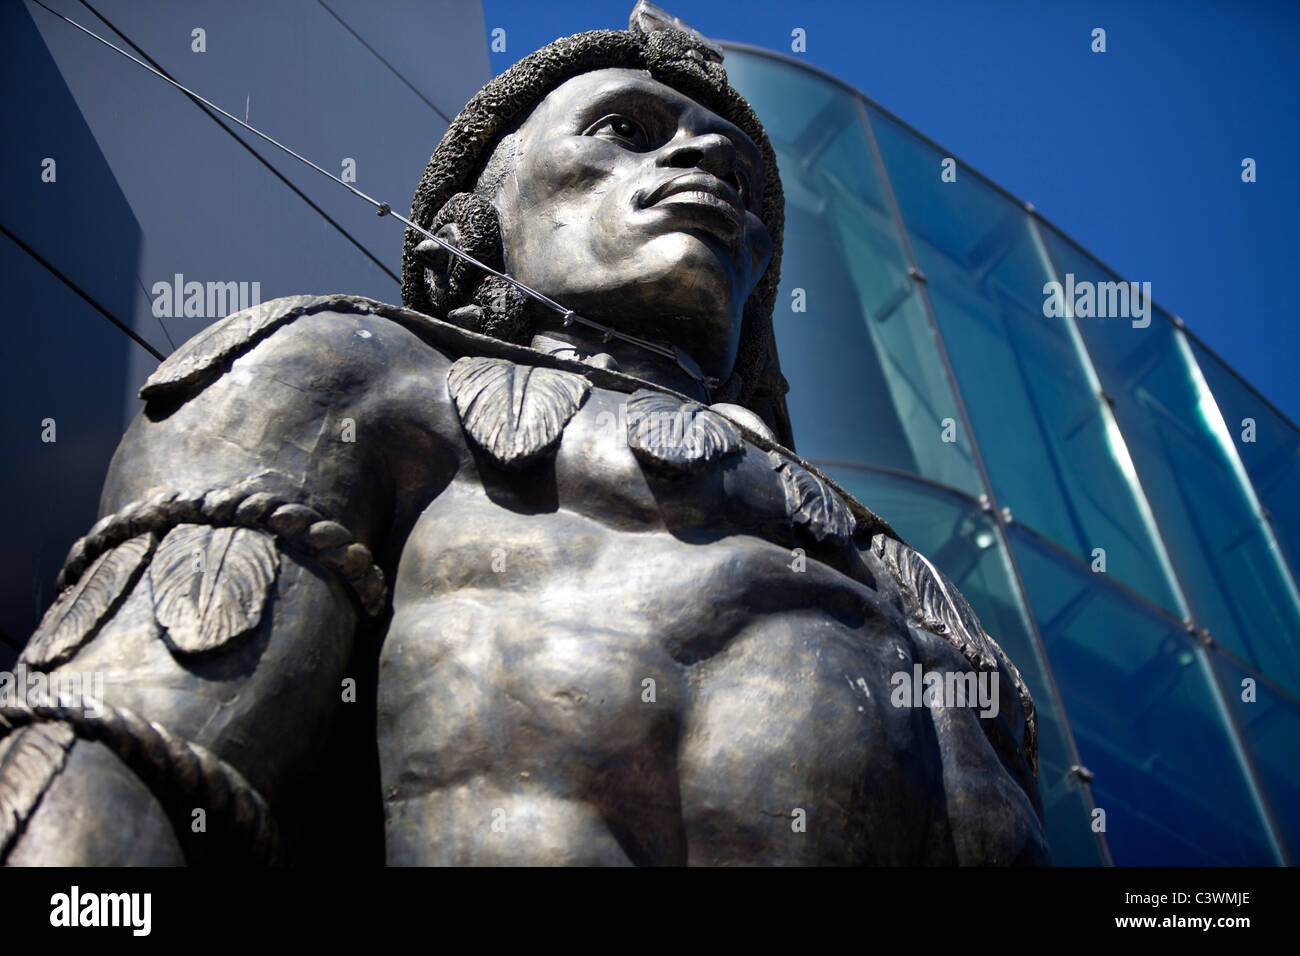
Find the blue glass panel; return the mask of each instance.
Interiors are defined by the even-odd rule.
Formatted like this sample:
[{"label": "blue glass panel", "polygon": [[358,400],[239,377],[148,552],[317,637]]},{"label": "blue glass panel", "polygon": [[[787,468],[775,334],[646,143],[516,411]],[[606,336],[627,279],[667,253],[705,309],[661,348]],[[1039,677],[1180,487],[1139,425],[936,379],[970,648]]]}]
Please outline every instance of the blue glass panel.
[{"label": "blue glass panel", "polygon": [[1024,210],[963,167],[956,167],[956,182],[942,179],[942,153],[874,109],[870,118],[920,269],[928,276],[927,291],[976,433],[977,441],[1000,505],[1008,506],[1017,519],[1089,562],[1098,548],[1104,551],[1107,571],[1164,608],[1179,608],[1134,485],[1128,452],[1103,408],[1066,317],[1045,315],[1045,285],[1053,275]]},{"label": "blue glass panel", "polygon": [[961,429],[950,429],[951,441],[944,441],[944,421],[961,419],[925,311],[879,176],[858,100],[833,83],[770,58],[732,51],[725,58],[730,78],[759,112],[777,151],[786,197],[785,249],[781,291],[774,318],[782,370],[792,385],[787,399],[798,449],[808,456],[882,464],[929,477],[977,496],[982,488],[966,436]]},{"label": "blue glass panel", "polygon": [[1275,685],[1244,668],[1221,652],[1211,649],[1209,657],[1219,678],[1227,705],[1235,721],[1270,810],[1275,827],[1292,864],[1300,860],[1300,712],[1300,702]]},{"label": "blue glass panel", "polygon": [[1214,689],[1204,653],[1178,622],[1155,611],[1014,524],[1009,530],[1016,559],[1082,760],[1095,775],[1091,789],[1098,808],[1105,810],[1106,834],[1113,860],[1120,865],[1264,865],[1277,862]]},{"label": "blue glass panel", "polygon": [[[1262,515],[1257,511],[1236,454],[1234,440],[1185,340],[1167,314],[1153,306],[1149,326],[1137,327],[1128,319],[1080,318],[1078,324],[1127,442],[1193,615],[1215,640],[1295,693],[1300,687],[1300,608]],[[1042,233],[1058,270],[1080,282],[1100,283],[1119,280],[1050,227]]]},{"label": "blue glass panel", "polygon": [[1266,510],[1274,534],[1282,548],[1293,578],[1300,567],[1300,431],[1204,347],[1192,341],[1192,351],[1222,413],[1226,426],[1261,504]]}]

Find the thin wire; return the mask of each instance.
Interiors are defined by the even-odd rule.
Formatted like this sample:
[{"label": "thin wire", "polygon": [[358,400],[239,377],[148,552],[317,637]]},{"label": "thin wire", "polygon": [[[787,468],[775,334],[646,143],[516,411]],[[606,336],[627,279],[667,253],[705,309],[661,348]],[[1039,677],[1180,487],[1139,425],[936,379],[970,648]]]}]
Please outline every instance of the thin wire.
[{"label": "thin wire", "polygon": [[358,198],[375,207],[379,216],[391,216],[452,254],[489,274],[501,279],[536,301],[560,314],[565,325],[575,322],[602,333],[606,341],[616,338],[673,360],[693,379],[704,383],[704,376],[685,362],[679,351],[617,330],[581,316],[505,273],[495,269],[392,210],[389,204],[372,197],[263,132],[82,25],[47,6],[42,0],[31,0],[38,6],[109,48],[282,151],[342,186]]},{"label": "thin wire", "polygon": [[66,275],[8,228],[0,222],[0,231],[36,261],[67,286],[86,302],[160,362],[166,358],[131,328],[120,320]]},{"label": "thin wire", "polygon": [[242,127],[348,189],[360,198],[378,207],[382,204],[303,156],[197,93],[189,89],[167,75],[73,20],[53,10],[40,0],[31,0],[38,6],[96,40],[151,73],[234,122]]},{"label": "thin wire", "polygon": [[318,4],[336,20],[364,47],[404,84],[432,109],[445,123],[451,124],[451,119],[431,101],[400,72],[391,64],[337,13],[322,0],[317,0]]},{"label": "thin wire", "polygon": [[[195,104],[214,122],[257,161],[311,208],[318,215],[333,227],[359,251],[395,282],[400,284],[400,278],[357,239],[310,198],[256,149],[227,126],[198,100],[194,99]],[[100,11],[86,0],[80,0],[81,4],[112,30],[124,39],[126,43],[148,61],[150,65],[167,78],[166,71]]]},{"label": "thin wire", "polygon": [[[161,316],[156,316],[161,330],[162,330],[172,352],[174,352],[176,348],[165,325],[162,320]],[[137,274],[137,282],[147,301],[150,297],[149,293],[146,289],[141,278]]]}]

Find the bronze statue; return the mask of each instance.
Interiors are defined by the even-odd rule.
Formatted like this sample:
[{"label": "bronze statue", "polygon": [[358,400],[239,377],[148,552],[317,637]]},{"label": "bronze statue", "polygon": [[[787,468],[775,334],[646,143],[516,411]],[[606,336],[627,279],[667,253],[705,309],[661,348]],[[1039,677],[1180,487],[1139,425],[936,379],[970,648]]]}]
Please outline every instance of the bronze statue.
[{"label": "bronze statue", "polygon": [[0,852],[10,864],[174,864],[224,860],[283,862],[349,857],[392,864],[1013,864],[1045,862],[1032,701],[1019,676],[952,585],[882,521],[793,452],[770,325],[780,257],[782,198],[774,154],[756,117],[727,81],[717,49],[644,2],[626,31],[598,31],[555,41],[487,84],[450,126],[417,190],[410,219],[513,280],[486,273],[411,230],[403,252],[403,308],[348,295],[283,297],[228,317],[191,339],[156,370],[110,468],[97,525],[71,549],[59,596],[25,650],[21,664],[54,687],[63,671],[102,675],[102,700],[89,707],[54,693],[0,707]]}]

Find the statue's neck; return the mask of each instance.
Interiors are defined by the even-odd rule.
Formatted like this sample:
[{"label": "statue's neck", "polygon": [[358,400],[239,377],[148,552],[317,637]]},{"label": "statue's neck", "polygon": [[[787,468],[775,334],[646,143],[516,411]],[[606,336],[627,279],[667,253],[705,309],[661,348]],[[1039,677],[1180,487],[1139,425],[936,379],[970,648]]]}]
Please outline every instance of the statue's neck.
[{"label": "statue's neck", "polygon": [[548,328],[535,335],[531,343],[533,348],[561,357],[585,362],[599,367],[610,368],[676,391],[702,402],[709,401],[704,387],[674,360],[643,348],[635,344],[615,339],[605,342],[601,331],[575,325],[565,328]]}]

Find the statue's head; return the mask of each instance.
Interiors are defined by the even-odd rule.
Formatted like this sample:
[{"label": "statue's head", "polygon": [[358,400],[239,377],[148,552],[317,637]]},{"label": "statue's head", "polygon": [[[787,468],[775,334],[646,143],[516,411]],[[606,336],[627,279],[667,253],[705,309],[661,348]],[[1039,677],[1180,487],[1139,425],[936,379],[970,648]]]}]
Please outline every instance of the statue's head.
[{"label": "statue's head", "polygon": [[[751,108],[728,84],[718,51],[702,37],[639,3],[629,31],[596,31],[562,39],[536,52],[487,84],[455,119],[434,153],[413,199],[412,221],[581,315],[631,335],[680,348],[718,383],[709,399],[739,402],[759,414],[786,442],[790,439],[770,321],[779,271],[783,200],[772,147]],[[402,287],[406,305],[524,345],[561,317],[538,308],[514,288],[453,257],[416,252],[424,237],[408,229],[404,251]]]}]

